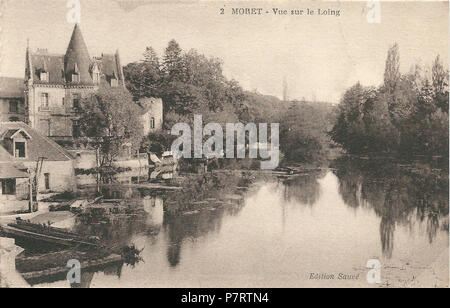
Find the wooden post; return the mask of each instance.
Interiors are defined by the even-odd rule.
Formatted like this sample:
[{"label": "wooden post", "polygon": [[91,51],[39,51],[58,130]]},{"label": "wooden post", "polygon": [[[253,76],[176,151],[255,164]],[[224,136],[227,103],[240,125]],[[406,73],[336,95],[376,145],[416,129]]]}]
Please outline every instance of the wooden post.
[{"label": "wooden post", "polygon": [[29,173],[29,179],[28,177],[29,183],[29,212],[32,213],[33,211],[33,194],[32,179],[31,172],[27,172]]},{"label": "wooden post", "polygon": [[100,176],[99,172],[100,164],[100,149],[98,146],[96,149],[96,166],[97,170],[96,174],[97,192],[99,195],[100,191]]},{"label": "wooden post", "polygon": [[38,203],[39,197],[39,179],[42,169],[43,163],[46,158],[44,157],[39,157],[37,161],[35,176],[35,180],[36,198],[36,203]]},{"label": "wooden post", "polygon": [[36,198],[36,202],[38,202],[39,198],[39,174],[37,171],[35,174],[35,182]]}]

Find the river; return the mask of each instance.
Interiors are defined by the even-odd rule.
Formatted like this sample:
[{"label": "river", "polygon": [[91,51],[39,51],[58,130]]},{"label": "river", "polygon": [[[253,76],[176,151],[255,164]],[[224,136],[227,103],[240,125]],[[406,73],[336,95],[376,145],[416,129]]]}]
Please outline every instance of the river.
[{"label": "river", "polygon": [[[133,243],[142,250],[142,262],[82,275],[82,286],[99,287],[350,287],[372,287],[380,284],[369,284],[366,277],[369,270],[366,266],[369,260],[378,260],[381,265],[381,279],[384,286],[409,285],[443,255],[448,256],[448,171],[417,164],[402,165],[398,164],[341,161],[332,164],[331,168],[285,179],[274,177],[256,180],[241,199],[224,206],[172,215],[163,212],[164,203],[171,202],[166,198],[138,191],[138,206],[142,206],[145,214],[135,219],[117,222],[111,226],[88,226],[81,223],[74,228],[98,235],[112,242]],[[70,287],[68,281],[42,281],[37,287]],[[448,284],[448,278],[434,277],[430,284]]]}]

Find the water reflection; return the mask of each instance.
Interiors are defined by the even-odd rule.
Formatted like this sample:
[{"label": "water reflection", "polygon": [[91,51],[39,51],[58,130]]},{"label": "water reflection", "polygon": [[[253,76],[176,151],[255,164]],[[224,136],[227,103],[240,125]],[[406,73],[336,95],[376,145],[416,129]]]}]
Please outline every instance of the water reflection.
[{"label": "water reflection", "polygon": [[326,175],[327,170],[323,170],[321,171],[313,171],[299,176],[295,176],[289,179],[282,181],[284,188],[284,200],[291,202],[299,202],[299,203],[312,206],[316,203],[319,198],[321,193],[320,186],[318,180]]},{"label": "water reflection", "polygon": [[212,233],[219,234],[222,227],[222,223],[224,216],[232,216],[237,215],[242,208],[242,204],[228,204],[226,207],[212,208],[193,213],[189,213],[182,216],[166,214],[164,218],[164,222],[163,226],[168,238],[167,249],[167,258],[171,267],[176,267],[180,261],[181,251],[183,244],[187,241],[194,243],[200,238]]},{"label": "water reflection", "polygon": [[373,208],[376,214],[381,217],[380,228],[380,239],[384,256],[388,258],[392,257],[394,246],[394,235],[397,224],[409,226],[417,220],[421,222],[426,221],[426,231],[429,243],[432,243],[441,225],[445,227],[448,223],[448,171],[444,169],[434,168],[426,164],[411,164],[405,165],[394,163],[342,159],[334,162],[335,173],[339,179],[339,192],[347,205],[354,208],[363,207]]},{"label": "water reflection", "polygon": [[[118,268],[106,269],[85,277],[82,285],[126,287],[134,286],[163,287],[277,287],[316,286],[308,277],[310,272],[354,271],[354,268],[364,267],[368,259],[382,257],[398,261],[405,259],[424,265],[443,251],[448,242],[448,171],[425,165],[376,164],[367,161],[339,160],[332,164],[333,169],[311,172],[283,179],[275,177],[261,179],[245,174],[204,175],[186,180],[184,190],[162,194],[158,192],[121,186],[102,188],[102,193],[110,198],[120,198],[128,208],[128,215],[115,215],[106,221],[95,223],[77,220],[76,231],[101,237],[107,245],[135,245],[140,249],[144,248],[142,256],[145,261],[133,267],[125,265]],[[236,189],[250,184],[250,191]],[[350,282],[361,287],[366,281]]]}]

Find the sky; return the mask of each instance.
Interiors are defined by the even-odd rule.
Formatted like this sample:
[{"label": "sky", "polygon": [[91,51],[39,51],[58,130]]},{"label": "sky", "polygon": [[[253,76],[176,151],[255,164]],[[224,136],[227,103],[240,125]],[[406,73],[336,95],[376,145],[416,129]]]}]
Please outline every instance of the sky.
[{"label": "sky", "polygon": [[[206,55],[217,57],[223,60],[224,73],[227,78],[237,80],[245,89],[283,98],[283,79],[287,81],[289,99],[305,99],[338,103],[345,89],[359,81],[364,85],[378,85],[382,82],[387,49],[395,42],[399,43],[401,71],[406,73],[414,63],[429,67],[438,53],[448,66],[448,2],[412,2],[402,3],[382,2],[380,11],[381,23],[368,23],[366,2],[270,1],[259,2],[213,1],[109,0],[81,0],[81,16],[80,25],[91,56],[99,56],[103,53],[113,53],[119,49],[123,65],[140,60],[146,46],[152,46],[161,57],[169,41],[174,38],[186,52],[193,48]],[[25,52],[28,38],[31,49],[45,48],[52,53],[65,54],[74,24],[67,21],[68,0],[2,0],[0,23],[1,60],[0,76],[24,77]],[[287,9],[289,14],[292,9],[314,10],[316,15],[310,16],[275,15],[271,13],[273,8]],[[263,8],[263,15],[233,15],[231,8]],[[317,16],[317,9],[326,10],[340,10],[340,16]],[[219,14],[222,7],[225,14]]]}]

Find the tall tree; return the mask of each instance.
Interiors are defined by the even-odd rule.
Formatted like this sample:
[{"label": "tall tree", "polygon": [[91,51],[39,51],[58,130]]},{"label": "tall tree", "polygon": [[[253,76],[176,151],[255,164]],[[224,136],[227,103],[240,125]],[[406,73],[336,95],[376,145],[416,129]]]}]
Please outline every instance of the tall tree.
[{"label": "tall tree", "polygon": [[435,60],[433,64],[432,71],[432,80],[433,88],[435,96],[436,104],[443,112],[448,113],[449,107],[449,70],[444,68],[439,55],[438,55]]},{"label": "tall tree", "polygon": [[183,59],[182,50],[178,43],[172,39],[169,43],[167,48],[165,49],[165,53],[164,57],[163,66],[164,77],[170,81],[184,81],[184,75],[185,67]]},{"label": "tall tree", "polygon": [[151,64],[156,68],[157,67],[158,69],[160,64],[159,62],[159,58],[157,54],[154,49],[150,46],[151,47],[146,47],[146,50],[143,55],[144,57],[144,58],[143,62]]},{"label": "tall tree", "polygon": [[81,106],[80,126],[81,134],[86,137],[92,138],[100,150],[102,166],[111,166],[113,162],[121,153],[124,146],[129,146],[135,150],[139,149],[142,138],[143,127],[140,118],[142,111],[133,101],[132,97],[128,91],[121,87],[113,88],[106,85],[102,85],[97,92],[90,97],[84,100]]},{"label": "tall tree", "polygon": [[432,82],[435,93],[444,93],[446,90],[448,86],[448,70],[444,69],[444,68],[440,59],[440,56],[438,55],[435,60],[432,67]]},{"label": "tall tree", "polygon": [[131,63],[124,67],[124,72],[127,88],[132,94],[135,100],[144,97],[160,97],[161,79],[161,70],[158,56],[152,47],[147,47],[145,52],[143,61]]},{"label": "tall tree", "polygon": [[339,114],[337,122],[333,128],[331,134],[334,141],[342,145],[352,153],[360,153],[365,151],[366,149],[365,127],[363,120],[365,103],[367,98],[368,91],[359,82],[345,92],[339,106]]},{"label": "tall tree", "polygon": [[384,77],[384,85],[388,93],[391,94],[393,93],[398,82],[400,78],[400,63],[399,48],[396,42],[388,51],[385,68]]}]

